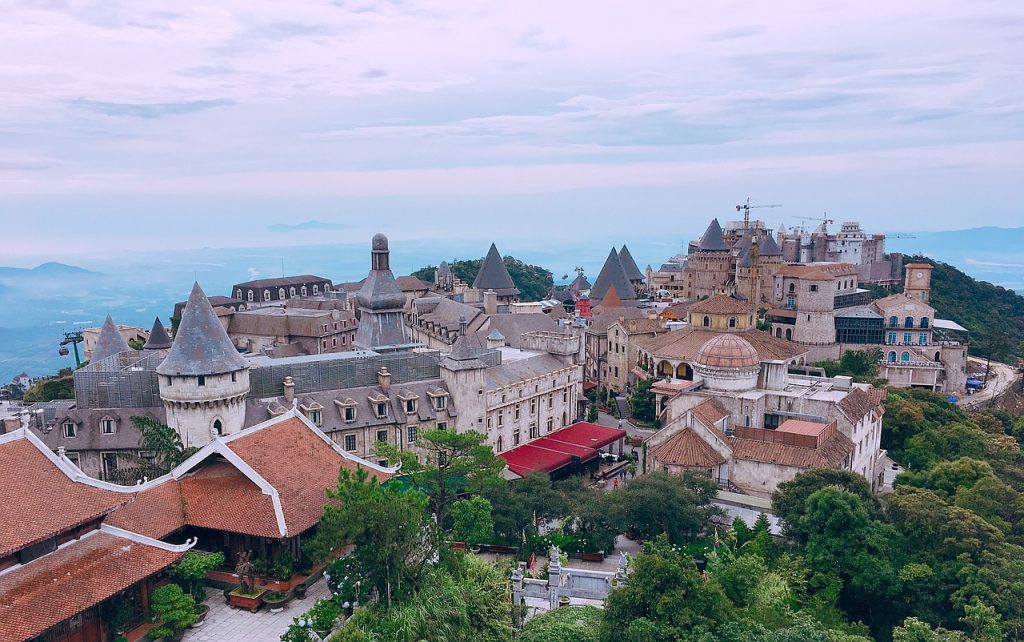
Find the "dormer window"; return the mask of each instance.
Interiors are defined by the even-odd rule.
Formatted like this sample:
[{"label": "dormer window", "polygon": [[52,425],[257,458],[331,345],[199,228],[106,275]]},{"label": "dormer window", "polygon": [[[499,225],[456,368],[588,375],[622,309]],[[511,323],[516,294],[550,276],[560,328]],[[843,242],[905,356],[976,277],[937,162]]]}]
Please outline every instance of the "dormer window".
[{"label": "dormer window", "polygon": [[441,410],[446,408],[447,396],[442,395],[434,398],[434,405],[436,410]]},{"label": "dormer window", "polygon": [[70,421],[66,421],[63,425],[63,433],[65,438],[75,438],[77,435],[77,428],[75,424]]},{"label": "dormer window", "polygon": [[356,408],[350,406],[344,408],[344,418],[345,422],[351,422],[355,421],[356,417]]},{"label": "dormer window", "polygon": [[319,427],[322,426],[322,414],[320,410],[310,410],[308,416],[308,417],[313,424]]},{"label": "dormer window", "polygon": [[416,399],[406,399],[405,402],[405,411],[410,414],[416,412]]},{"label": "dormer window", "polygon": [[376,402],[375,405],[375,410],[377,418],[384,418],[388,416],[387,410],[387,406],[386,402]]},{"label": "dormer window", "polygon": [[294,286],[293,286],[289,288],[290,297],[291,296],[292,297],[296,296],[296,290]]},{"label": "dormer window", "polygon": [[269,289],[265,289],[263,293],[263,300],[265,301],[269,301],[271,300],[271,296],[270,291]]},{"label": "dormer window", "polygon": [[316,284],[314,284],[313,287],[313,293],[314,295],[318,295],[319,293],[319,286]]},{"label": "dormer window", "polygon": [[284,300],[286,297],[284,288],[279,288],[278,295],[278,296],[280,300]]},{"label": "dormer window", "polygon": [[113,419],[106,417],[100,420],[101,429],[102,434],[114,434],[116,431],[116,423]]},{"label": "dormer window", "polygon": [[247,298],[250,302],[254,301],[254,294],[253,290],[248,290],[247,293]]}]

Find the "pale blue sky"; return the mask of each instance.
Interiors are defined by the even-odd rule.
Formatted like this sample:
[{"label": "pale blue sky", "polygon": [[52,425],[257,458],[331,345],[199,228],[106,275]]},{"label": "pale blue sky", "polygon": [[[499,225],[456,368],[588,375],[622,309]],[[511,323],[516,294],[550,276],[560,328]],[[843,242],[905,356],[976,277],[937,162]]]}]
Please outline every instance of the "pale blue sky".
[{"label": "pale blue sky", "polygon": [[[699,232],[713,215],[728,219],[745,196],[784,207],[763,211],[773,227],[827,211],[835,220],[861,220],[871,231],[950,229],[985,225],[1024,226],[1020,189],[1024,168],[1024,6],[1018,0],[865,2],[780,0],[775,2],[517,2],[402,1],[272,2],[259,0],[150,2],[38,0],[5,4],[0,30],[0,211],[7,264],[34,257],[109,252],[120,245],[160,248],[351,242],[383,229],[394,238],[510,239],[547,245],[613,236],[682,240]],[[272,226],[311,220],[327,223],[290,232]]]}]

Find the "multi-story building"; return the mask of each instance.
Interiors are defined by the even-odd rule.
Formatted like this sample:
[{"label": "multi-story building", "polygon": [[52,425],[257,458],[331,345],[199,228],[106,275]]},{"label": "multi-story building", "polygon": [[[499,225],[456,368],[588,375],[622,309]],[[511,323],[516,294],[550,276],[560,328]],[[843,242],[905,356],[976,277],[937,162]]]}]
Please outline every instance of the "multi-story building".
[{"label": "multi-story building", "polygon": [[839,262],[855,265],[861,283],[892,285],[899,282],[901,260],[898,255],[889,256],[885,252],[885,234],[866,234],[857,222],[843,222],[839,232],[833,234],[828,231],[828,221],[824,221],[810,232],[802,228],[790,228],[780,227],[777,236],[785,261],[792,263]]},{"label": "multi-story building", "polygon": [[659,318],[639,318],[633,319],[617,318],[608,328],[606,336],[607,348],[606,381],[609,388],[617,392],[627,394],[633,389],[637,380],[636,371],[639,351],[638,342],[643,339],[652,338],[669,331],[666,321]]},{"label": "multi-story building", "polygon": [[354,342],[357,326],[355,315],[350,310],[293,308],[289,302],[288,307],[266,307],[232,313],[227,332],[238,350],[254,354],[274,352],[283,356],[293,356],[303,354],[321,354],[355,349]]},{"label": "multi-story building", "polygon": [[281,305],[289,299],[299,296],[317,296],[331,291],[333,287],[330,279],[313,275],[299,275],[286,277],[261,279],[235,284],[232,289],[234,299],[245,302],[249,308],[270,305]]}]

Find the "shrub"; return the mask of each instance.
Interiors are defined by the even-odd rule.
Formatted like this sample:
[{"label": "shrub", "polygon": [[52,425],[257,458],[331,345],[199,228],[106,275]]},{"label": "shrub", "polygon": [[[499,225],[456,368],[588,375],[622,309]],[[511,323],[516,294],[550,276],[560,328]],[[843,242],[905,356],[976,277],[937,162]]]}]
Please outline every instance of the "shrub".
[{"label": "shrub", "polygon": [[364,603],[368,595],[369,588],[372,584],[368,582],[359,582],[364,575],[363,566],[358,559],[352,556],[340,558],[331,563],[325,571],[325,578],[329,588],[335,597],[335,601],[342,604],[347,602],[351,604]]},{"label": "shrub", "polygon": [[191,595],[184,592],[178,584],[170,583],[155,589],[151,598],[151,608],[154,614],[161,622],[160,626],[153,629],[150,633],[152,637],[168,637],[183,631],[198,621],[195,606],[195,601]]},{"label": "shrub", "polygon": [[224,565],[225,557],[222,552],[209,552],[194,550],[189,550],[181,560],[170,569],[171,576],[197,601],[205,600],[205,578],[207,573]]},{"label": "shrub", "polygon": [[279,555],[274,561],[271,569],[271,573],[274,578],[281,581],[289,580],[295,572],[295,559],[291,554],[286,552]]},{"label": "shrub", "polygon": [[453,519],[453,535],[456,540],[464,541],[471,545],[477,545],[489,542],[494,534],[494,526],[491,514],[491,504],[488,500],[481,497],[473,497],[473,498],[456,502],[452,507],[451,512]]}]

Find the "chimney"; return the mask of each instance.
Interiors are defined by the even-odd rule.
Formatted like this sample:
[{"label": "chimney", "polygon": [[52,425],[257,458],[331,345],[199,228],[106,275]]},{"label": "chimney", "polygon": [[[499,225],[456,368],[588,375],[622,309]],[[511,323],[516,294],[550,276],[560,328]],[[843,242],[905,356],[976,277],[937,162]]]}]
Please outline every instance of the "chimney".
[{"label": "chimney", "polygon": [[287,404],[292,404],[294,400],[295,396],[295,387],[292,376],[286,376],[284,380],[284,394],[285,400]]},{"label": "chimney", "polygon": [[459,319],[459,336],[466,336],[466,333],[468,324],[465,316],[463,314]]},{"label": "chimney", "polygon": [[388,394],[389,392],[391,381],[391,374],[386,367],[381,367],[377,375],[378,377],[378,383],[381,390],[384,394]]},{"label": "chimney", "polygon": [[498,313],[497,306],[497,294],[492,290],[488,290],[483,293],[484,312],[489,315],[494,315]]}]

